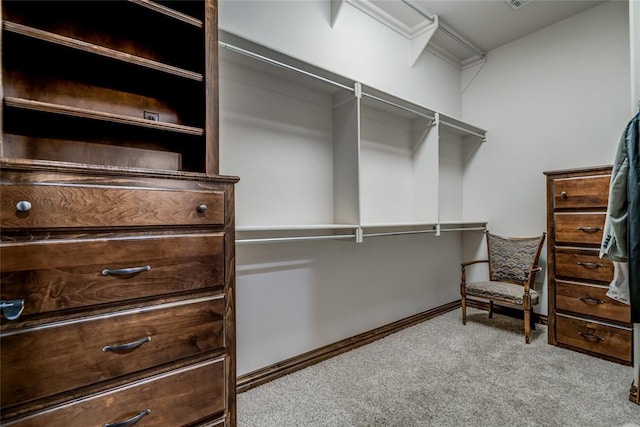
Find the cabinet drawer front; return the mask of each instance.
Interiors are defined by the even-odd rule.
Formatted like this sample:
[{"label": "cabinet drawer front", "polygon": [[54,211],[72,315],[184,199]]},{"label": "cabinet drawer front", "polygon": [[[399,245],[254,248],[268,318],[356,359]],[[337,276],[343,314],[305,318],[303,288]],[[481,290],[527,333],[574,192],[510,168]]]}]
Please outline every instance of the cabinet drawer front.
[{"label": "cabinet drawer front", "polygon": [[606,214],[604,213],[590,213],[586,214],[572,213],[557,213],[554,215],[555,229],[555,241],[561,243],[588,244],[600,245],[602,241],[603,232]]},{"label": "cabinet drawer front", "polygon": [[[143,309],[131,310],[107,315],[4,333],[0,339],[2,349],[1,370],[1,396],[4,407],[106,380],[218,348],[224,346],[224,327],[223,323],[224,299],[219,295],[199,299]],[[130,344],[121,349],[104,347],[122,346]]]},{"label": "cabinet drawer front", "polygon": [[609,186],[611,175],[600,175],[598,176],[593,176],[574,178],[561,178],[554,180],[554,207],[559,209],[568,208],[602,208],[606,209],[608,200]]},{"label": "cabinet drawer front", "polygon": [[[224,274],[224,235],[220,233],[201,234],[83,240],[53,240],[38,242],[0,243],[1,286],[0,293],[3,299],[15,300],[22,299],[25,307],[22,316],[68,309],[158,295],[165,295],[188,290],[222,286]],[[114,270],[149,266],[139,273],[119,275],[104,272],[105,269]]]},{"label": "cabinet drawer front", "polygon": [[605,295],[609,287],[603,286],[592,285],[556,280],[556,307],[560,310],[564,310],[605,319],[622,322],[630,322],[630,306],[614,300]]},{"label": "cabinet drawer front", "polygon": [[610,261],[598,258],[598,251],[562,249],[556,248],[556,258],[555,262],[556,276],[563,277],[608,282],[613,279],[614,270],[613,265]]},{"label": "cabinet drawer front", "polygon": [[631,352],[632,330],[620,328],[588,320],[558,315],[556,319],[556,323],[557,341],[562,344],[568,345],[573,347],[590,351],[629,362],[631,361]]},{"label": "cabinet drawer front", "polygon": [[[186,425],[222,412],[225,408],[225,372],[225,359],[216,359],[166,373],[88,398],[82,399],[55,409],[3,424],[7,426],[26,427],[36,427],[101,426],[115,422],[122,422],[138,415],[142,416],[138,425],[148,427],[156,426],[160,427]],[[140,414],[149,409],[148,415]]]},{"label": "cabinet drawer front", "polygon": [[[214,225],[224,224],[224,193],[212,191],[181,191],[145,188],[94,186],[19,184],[3,184],[0,189],[2,196],[0,215],[0,226],[4,228],[38,229],[45,228],[126,227],[139,226]],[[21,212],[17,208],[17,204],[22,201],[30,202],[30,210]]]}]

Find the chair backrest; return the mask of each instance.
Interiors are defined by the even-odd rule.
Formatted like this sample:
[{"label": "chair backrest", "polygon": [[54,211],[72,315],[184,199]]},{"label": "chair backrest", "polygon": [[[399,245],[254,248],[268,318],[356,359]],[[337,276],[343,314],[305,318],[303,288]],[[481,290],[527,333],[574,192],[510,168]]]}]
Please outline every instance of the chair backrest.
[{"label": "chair backrest", "polygon": [[546,234],[536,237],[517,238],[511,237],[504,237],[491,234],[487,230],[486,234],[488,250],[489,268],[490,280],[507,282],[520,284],[524,284],[525,278],[525,271],[537,266]]}]

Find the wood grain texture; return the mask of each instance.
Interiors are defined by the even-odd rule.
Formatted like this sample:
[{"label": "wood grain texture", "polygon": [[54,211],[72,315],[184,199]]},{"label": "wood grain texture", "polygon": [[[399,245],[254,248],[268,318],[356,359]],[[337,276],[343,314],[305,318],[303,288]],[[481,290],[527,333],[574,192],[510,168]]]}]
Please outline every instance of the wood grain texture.
[{"label": "wood grain texture", "polygon": [[590,209],[603,208],[606,210],[608,198],[608,192],[611,175],[598,175],[596,176],[559,178],[554,181],[554,203],[555,209],[576,209],[583,208]]},{"label": "wood grain texture", "polygon": [[[5,41],[3,45],[3,87],[6,115],[10,115],[3,140],[11,136],[26,158],[165,169],[167,159],[159,155],[159,162],[132,162],[117,150],[120,145],[150,150],[149,139],[161,146],[154,150],[171,152],[180,157],[179,169],[205,174],[218,171],[218,165],[207,165],[208,161],[218,162],[217,154],[209,160],[207,144],[216,142],[211,152],[217,152],[217,106],[207,106],[205,85],[217,84],[217,70],[210,70],[212,77],[205,78],[205,66],[208,61],[217,66],[217,60],[210,61],[206,55],[217,55],[217,49],[205,50],[205,34],[218,32],[204,28],[204,2],[195,2],[196,6],[183,7],[176,3],[166,3],[184,10],[174,10],[164,4],[141,0],[136,2],[64,2],[58,1],[6,2],[3,13]],[[96,156],[75,154],[63,159],[55,150],[67,141],[96,143],[101,136],[108,138],[114,150],[114,156]],[[160,114],[157,121],[145,119],[145,110]],[[206,113],[215,115],[208,125],[211,129],[205,130]],[[114,136],[113,125],[121,126],[120,136]],[[90,151],[93,146],[89,145],[79,151]],[[64,124],[56,125],[54,121],[63,119]],[[210,99],[217,103],[217,96]]]},{"label": "wood grain texture", "polygon": [[547,185],[548,277],[548,343],[623,364],[631,364],[631,351],[629,328],[630,308],[605,296],[613,276],[613,266],[610,261],[598,258],[607,207],[611,166],[585,168],[545,172]]},{"label": "wood grain texture", "polygon": [[[100,425],[124,421],[150,408],[138,425],[236,426],[234,185],[239,178],[219,175],[218,118],[217,1],[136,0],[111,2],[34,1],[3,1],[2,63],[3,123],[1,141],[8,143],[0,162],[2,177],[0,205],[0,296],[26,300],[27,307],[18,321],[0,321],[2,424],[26,426]],[[146,266],[151,269],[124,276],[102,276],[102,270]],[[102,351],[104,345],[133,343],[144,338],[138,347],[118,352]],[[18,212],[15,203],[25,200],[32,204],[30,211]],[[145,118],[145,112],[158,113],[158,117]]]},{"label": "wood grain texture", "polygon": [[[50,228],[159,226],[192,225],[214,225],[223,224],[224,194],[217,192],[175,191],[151,188],[128,188],[100,186],[30,185],[14,184],[4,182],[0,188],[3,196],[0,202],[0,225],[4,228]],[[18,212],[15,205],[20,201],[29,201],[33,207],[27,212]],[[199,205],[206,205],[206,211],[198,212]]]},{"label": "wood grain texture", "polygon": [[[223,315],[224,299],[218,298],[195,303],[166,307],[162,306],[84,319],[73,322],[50,325],[32,330],[16,331],[0,334],[0,344],[2,348],[1,368],[2,400],[3,406],[11,406],[120,376],[187,357],[223,346]],[[148,336],[152,340],[130,351],[116,352],[103,352],[104,346],[135,342]]]},{"label": "wood grain texture", "polygon": [[559,244],[574,244],[600,246],[602,240],[606,214],[607,213],[601,212],[599,213],[558,213],[554,214],[555,228],[555,241]]},{"label": "wood grain texture", "polygon": [[628,329],[624,329],[610,325],[600,323],[586,319],[581,319],[562,316],[558,316],[557,321],[557,336],[558,342],[578,349],[583,349],[623,361],[628,363],[631,362],[631,353],[632,331]]},{"label": "wood grain texture", "polygon": [[[174,235],[139,238],[122,238],[79,241],[75,240],[53,240],[35,243],[6,243],[0,246],[1,285],[0,294],[3,300],[23,299],[26,303],[21,320],[31,315],[117,302],[194,290],[224,286],[224,238],[221,233],[192,235]],[[105,268],[112,269],[128,268],[148,265],[151,269],[137,274],[117,276],[101,274]],[[3,322],[3,327],[10,326],[12,322]]]},{"label": "wood grain texture", "polygon": [[206,168],[206,175],[215,175],[219,173],[219,96],[218,57],[217,53],[218,47],[218,14],[217,1],[213,0],[205,0],[205,50],[207,53],[205,67],[205,77],[206,81],[205,88],[205,108]]},{"label": "wood grain texture", "polygon": [[587,280],[600,281],[608,284],[613,278],[614,271],[613,267],[613,263],[605,259],[600,259],[597,250],[584,250],[569,248],[562,248],[558,247],[555,251],[556,267],[556,276],[560,277]]},{"label": "wood grain texture", "polygon": [[629,306],[605,296],[609,286],[588,284],[577,282],[573,282],[558,280],[556,282],[556,305],[558,309],[618,322],[630,323],[630,313]]},{"label": "wood grain texture", "polygon": [[73,401],[59,407],[52,411],[44,411],[31,416],[12,420],[2,425],[20,427],[57,427],[102,425],[112,422],[121,422],[134,416],[145,409],[152,410],[138,425],[160,427],[184,425],[204,419],[211,418],[212,414],[222,414],[225,405],[223,383],[215,380],[224,376],[224,360],[215,359],[210,361],[194,365],[118,388],[108,392]]}]

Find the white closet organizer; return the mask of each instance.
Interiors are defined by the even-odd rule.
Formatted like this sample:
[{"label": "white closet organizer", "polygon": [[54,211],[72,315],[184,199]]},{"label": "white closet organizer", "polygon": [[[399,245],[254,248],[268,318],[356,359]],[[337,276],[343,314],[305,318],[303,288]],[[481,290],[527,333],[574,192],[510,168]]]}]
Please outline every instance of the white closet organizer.
[{"label": "white closet organizer", "polygon": [[266,243],[316,239],[343,239],[361,242],[364,238],[404,234],[439,233],[443,231],[484,229],[487,221],[462,221],[462,177],[465,156],[485,138],[485,131],[422,106],[417,105],[221,31],[219,60],[220,92],[220,144],[221,172],[243,176],[236,189],[236,219],[237,243]]}]

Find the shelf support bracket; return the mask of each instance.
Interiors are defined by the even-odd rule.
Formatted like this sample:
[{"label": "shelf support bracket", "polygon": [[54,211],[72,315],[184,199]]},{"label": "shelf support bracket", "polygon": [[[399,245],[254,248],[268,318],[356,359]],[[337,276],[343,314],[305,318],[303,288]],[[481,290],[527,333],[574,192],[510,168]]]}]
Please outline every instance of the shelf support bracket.
[{"label": "shelf support bracket", "polygon": [[411,39],[410,44],[410,66],[413,67],[417,61],[420,56],[426,48],[436,31],[439,27],[439,20],[437,15],[433,15],[433,22],[428,25],[415,36]]},{"label": "shelf support bracket", "polygon": [[336,22],[340,14],[344,4],[346,0],[330,0],[331,14],[331,28],[334,28]]}]

